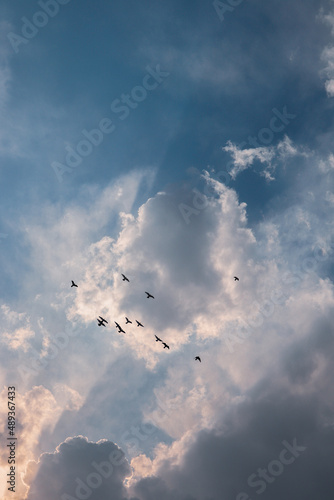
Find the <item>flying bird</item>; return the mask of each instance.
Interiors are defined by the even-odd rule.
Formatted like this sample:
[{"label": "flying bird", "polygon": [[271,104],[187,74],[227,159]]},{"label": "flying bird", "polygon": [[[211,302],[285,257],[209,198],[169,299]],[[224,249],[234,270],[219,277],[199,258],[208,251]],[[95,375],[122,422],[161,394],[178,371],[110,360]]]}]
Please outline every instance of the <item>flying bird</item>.
[{"label": "flying bird", "polygon": [[151,298],[150,297],[154,299],[154,298],[155,297],[148,292],[144,292],[147,294],[147,298]]},{"label": "flying bird", "polygon": [[122,328],[116,321],[115,323],[117,330],[118,328],[119,333],[126,333]]},{"label": "flying bird", "polygon": [[122,276],[123,277],[122,281],[126,281],[129,282],[130,281],[123,273]]},{"label": "flying bird", "polygon": [[162,342],[164,346],[164,348],[170,349],[170,347],[164,342]]},{"label": "flying bird", "polygon": [[71,287],[77,287],[79,286],[75,284],[73,280],[71,280],[72,284],[71,283]]},{"label": "flying bird", "polygon": [[239,278],[236,276],[234,276],[234,281],[239,281]]},{"label": "flying bird", "polygon": [[104,322],[107,323],[109,322],[100,316],[99,317],[100,319],[97,318],[98,324],[98,326],[102,326],[101,325],[105,327],[106,325],[105,326]]},{"label": "flying bird", "polygon": [[137,319],[136,321],[138,328],[139,326],[144,327],[144,325],[142,325]]},{"label": "flying bird", "polygon": [[131,321],[126,317],[125,317],[126,321],[126,324],[131,323],[132,325],[132,321]]},{"label": "flying bird", "polygon": [[200,362],[201,362],[201,358],[198,356],[197,355],[194,359],[199,361]]},{"label": "flying bird", "polygon": [[162,342],[162,341],[156,334],[155,336],[157,343],[158,341]]}]

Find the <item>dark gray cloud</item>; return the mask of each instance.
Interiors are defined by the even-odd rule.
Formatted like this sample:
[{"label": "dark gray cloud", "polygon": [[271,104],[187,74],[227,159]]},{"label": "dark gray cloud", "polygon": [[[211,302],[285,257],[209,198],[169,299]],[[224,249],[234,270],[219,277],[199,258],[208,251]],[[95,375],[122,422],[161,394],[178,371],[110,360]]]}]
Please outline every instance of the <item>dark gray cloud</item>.
[{"label": "dark gray cloud", "polygon": [[246,400],[229,413],[216,430],[203,430],[198,434],[194,443],[185,453],[180,467],[174,467],[167,458],[157,473],[158,479],[153,477],[140,480],[133,488],[133,493],[141,500],[153,499],[155,491],[163,498],[188,498],[193,497],[197,500],[225,500],[237,498],[238,494],[244,492],[246,496],[240,496],[238,500],[254,499],[261,493],[272,500],[291,498],[298,500],[325,499],[334,492],[334,479],[331,471],[334,457],[334,413],[332,380],[334,375],[333,359],[334,351],[333,312],[329,318],[315,322],[305,340],[296,342],[289,351],[283,355],[279,368],[275,369],[246,395]]},{"label": "dark gray cloud", "polygon": [[97,443],[90,442],[82,436],[68,438],[65,442],[61,443],[55,453],[46,453],[41,456],[38,464],[30,462],[26,476],[26,481],[33,479],[26,499],[31,500],[61,500],[86,499],[97,500],[109,498],[120,500],[124,497],[124,492],[123,480],[130,475],[130,468],[122,451],[113,443],[105,440]]}]

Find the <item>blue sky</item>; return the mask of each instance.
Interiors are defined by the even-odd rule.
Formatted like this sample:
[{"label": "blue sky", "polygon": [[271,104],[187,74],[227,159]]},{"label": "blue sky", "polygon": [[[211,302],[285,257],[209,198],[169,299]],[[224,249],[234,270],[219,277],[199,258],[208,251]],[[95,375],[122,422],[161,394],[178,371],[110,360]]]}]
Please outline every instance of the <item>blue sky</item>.
[{"label": "blue sky", "polygon": [[[326,498],[334,486],[331,473],[333,434],[332,376],[333,338],[333,190],[334,6],[332,0],[275,0],[138,2],[54,0],[18,1],[0,5],[0,163],[1,215],[0,224],[1,306],[0,351],[1,409],[0,429],[5,437],[7,386],[18,387],[18,436],[21,452],[17,459],[16,497],[21,500],[92,498],[206,500],[254,500],[265,485],[266,498]],[[15,497],[6,487],[7,457],[2,451],[0,466],[0,492],[4,499]],[[295,441],[302,449],[289,464],[278,460]],[[125,315],[133,321],[122,337],[114,327],[114,320],[125,326]],[[106,476],[92,464],[112,463]],[[96,319],[100,315],[108,319],[107,328],[97,328]],[[269,468],[270,480],[259,477],[261,466]],[[155,333],[170,345],[169,352],[154,338]],[[147,300],[143,291],[149,290],[156,298]],[[125,454],[121,465],[112,454]],[[130,283],[122,282],[121,272],[129,276]],[[144,323],[144,329],[135,326],[135,318]],[[69,288],[73,278],[79,288]]]}]

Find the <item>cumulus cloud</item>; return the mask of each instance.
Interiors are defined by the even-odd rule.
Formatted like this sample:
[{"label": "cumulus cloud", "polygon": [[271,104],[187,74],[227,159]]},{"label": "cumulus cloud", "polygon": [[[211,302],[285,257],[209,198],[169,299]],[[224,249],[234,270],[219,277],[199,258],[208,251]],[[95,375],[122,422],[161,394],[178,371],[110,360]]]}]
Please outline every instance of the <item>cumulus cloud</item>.
[{"label": "cumulus cloud", "polygon": [[[268,359],[252,361],[252,374],[239,372],[227,360],[229,353],[228,346],[223,340],[223,346],[216,356],[208,344],[209,357],[214,356],[218,368],[209,367],[212,373],[205,372],[205,377],[192,379],[194,371],[182,366],[184,354],[188,348],[191,335],[201,345],[202,340],[225,338],[245,329],[245,325],[259,321],[261,306],[266,313],[267,300],[284,289],[280,304],[271,305],[275,310],[271,318],[252,332],[254,343],[261,339],[268,329],[273,329],[268,349],[279,348],[282,333],[274,324],[279,324],[285,302],[288,304],[294,291],[291,284],[295,278],[300,289],[301,304],[316,297],[314,290],[319,290],[319,304],[325,296],[326,282],[321,287],[316,275],[310,275],[308,268],[302,270],[302,278],[296,278],[291,272],[288,262],[301,263],[311,256],[319,238],[324,237],[323,226],[319,226],[319,220],[307,210],[292,208],[274,217],[270,223],[259,225],[257,241],[254,233],[247,227],[246,206],[239,204],[235,192],[209,179],[214,185],[219,198],[209,200],[207,206],[200,215],[194,217],[190,226],[185,225],[177,210],[178,199],[165,194],[154,197],[141,207],[137,217],[128,214],[123,216],[123,227],[116,242],[106,238],[92,246],[86,265],[86,274],[82,284],[83,294],[79,292],[69,314],[78,314],[88,322],[92,313],[91,305],[96,299],[109,317],[124,317],[130,310],[144,319],[145,329],[139,338],[136,330],[130,329],[124,339],[133,349],[133,354],[144,358],[152,368],[157,361],[163,361],[160,345],[151,341],[157,328],[170,343],[173,349],[173,367],[163,385],[154,389],[158,405],[163,405],[169,410],[157,418],[156,408],[146,410],[146,418],[154,416],[160,426],[175,439],[180,438],[189,425],[193,428],[212,425],[220,397],[222,405],[235,401],[240,395],[240,383],[243,390],[258,379],[270,363]],[[224,380],[223,365],[234,382],[225,394],[215,385],[214,379]],[[144,280],[160,302],[147,301],[141,286]],[[292,323],[285,327],[288,333],[290,328],[297,332],[293,319],[293,313],[287,305],[285,313]],[[236,272],[244,276],[242,290],[234,285],[233,276]],[[120,276],[121,269],[130,277],[131,287],[123,283]],[[240,345],[240,358],[244,364],[247,349],[244,345]],[[180,407],[187,407],[175,424],[175,415]],[[302,242],[306,253],[301,253],[295,246],[297,241]],[[93,283],[100,281],[106,285],[96,290]],[[107,287],[104,275],[115,278]],[[312,288],[314,295],[304,295],[305,288]],[[170,238],[169,227],[174,227],[175,238]],[[319,254],[327,248],[325,244],[317,249]],[[282,261],[289,251],[289,262]],[[189,334],[180,336],[181,329]],[[201,233],[201,241],[196,237]],[[163,305],[160,310],[161,296]],[[314,237],[309,237],[316,230]]]},{"label": "cumulus cloud", "polygon": [[90,498],[94,500],[98,500],[111,497],[116,500],[124,499],[124,487],[123,482],[126,477],[130,475],[131,471],[123,453],[114,443],[104,440],[95,443],[82,436],[69,438],[59,445],[53,453],[45,453],[40,456],[38,462],[30,461],[24,479],[29,488],[27,495],[25,496],[26,500],[41,500],[47,498],[51,500],[71,500],[75,498]]},{"label": "cumulus cloud", "polygon": [[[141,206],[136,217],[127,215],[122,217],[122,228],[116,241],[106,237],[90,247],[84,266],[86,270],[73,305],[69,312],[70,318],[79,317],[86,322],[92,321],[98,303],[102,315],[122,322],[125,316],[142,321],[146,328],[139,331],[136,326],[128,325],[124,339],[135,351],[138,356],[142,356],[149,362],[154,362],[161,351],[160,345],[152,341],[155,331],[159,331],[162,337],[169,342],[174,351],[188,342],[189,336],[195,332],[201,338],[218,336],[228,318],[242,308],[243,304],[238,304],[231,314],[231,307],[240,295],[233,284],[233,274],[250,265],[255,247],[255,238],[247,224],[245,205],[238,202],[235,192],[217,183],[218,198],[210,200],[205,210],[187,226],[184,221],[178,208],[182,198],[178,195],[157,195]],[[157,299],[147,300],[144,290],[150,290]],[[121,271],[129,277],[130,283],[122,282]],[[222,247],[220,242],[225,239],[230,241],[228,247]],[[253,278],[249,275],[249,287]],[[223,264],[230,261],[229,267]],[[202,236],[199,242],[198,233]]]}]

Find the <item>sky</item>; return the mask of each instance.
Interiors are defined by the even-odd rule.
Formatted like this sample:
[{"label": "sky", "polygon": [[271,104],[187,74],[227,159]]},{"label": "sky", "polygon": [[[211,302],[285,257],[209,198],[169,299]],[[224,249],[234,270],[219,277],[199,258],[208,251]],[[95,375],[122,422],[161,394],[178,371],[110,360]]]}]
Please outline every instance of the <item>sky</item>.
[{"label": "sky", "polygon": [[[334,147],[334,0],[214,0],[123,1],[17,0],[0,4],[0,184],[1,196],[0,241],[0,498],[4,500],[233,500],[326,499],[333,495],[334,421],[334,288]],[[9,392],[15,387],[15,443],[8,432]],[[104,328],[96,323],[99,315],[109,321]],[[12,470],[9,463],[11,450],[15,461]],[[126,331],[119,334],[115,321]]]}]

